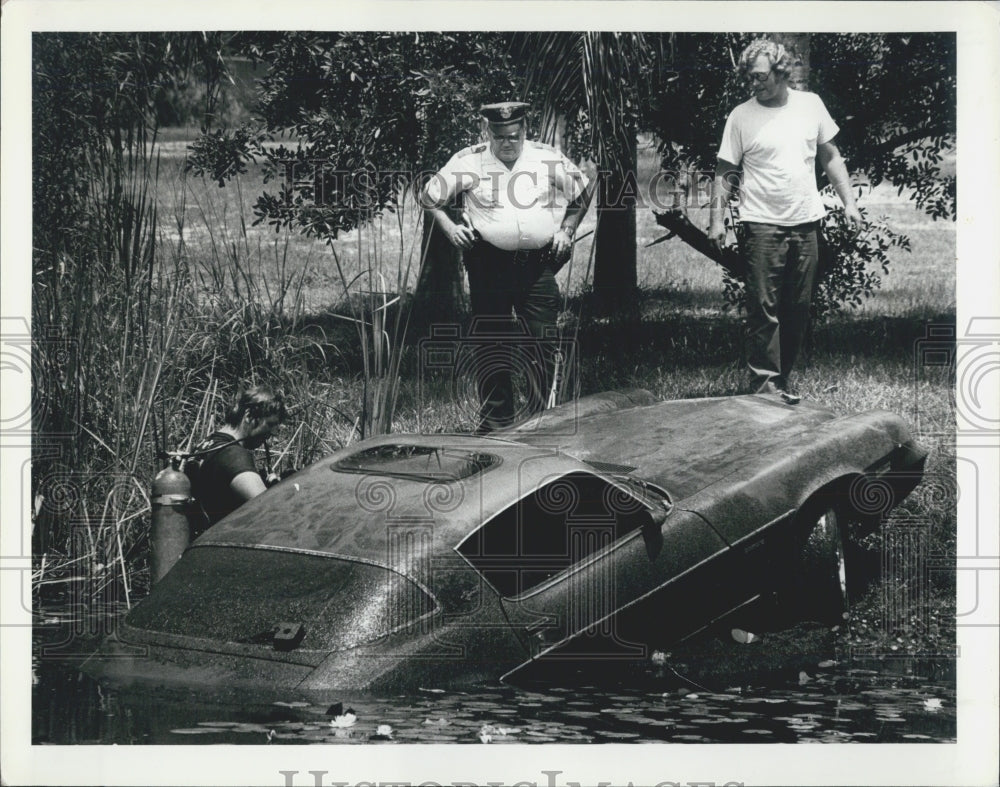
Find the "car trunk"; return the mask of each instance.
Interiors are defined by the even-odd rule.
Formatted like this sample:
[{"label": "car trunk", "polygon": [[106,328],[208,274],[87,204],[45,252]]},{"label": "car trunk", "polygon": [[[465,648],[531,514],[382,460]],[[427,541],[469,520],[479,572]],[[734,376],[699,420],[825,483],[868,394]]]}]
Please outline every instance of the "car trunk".
[{"label": "car trunk", "polygon": [[315,667],[330,653],[349,649],[381,639],[436,612],[435,600],[415,582],[384,567],[356,560],[289,550],[243,547],[199,546],[191,548],[144,602],[131,611],[119,636],[129,642],[177,647]]}]

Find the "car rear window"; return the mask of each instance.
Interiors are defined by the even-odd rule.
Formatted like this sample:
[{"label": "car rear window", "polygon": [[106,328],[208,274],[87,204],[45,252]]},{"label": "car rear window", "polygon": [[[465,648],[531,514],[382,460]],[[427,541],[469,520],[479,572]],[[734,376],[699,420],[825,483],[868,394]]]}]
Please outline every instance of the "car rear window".
[{"label": "car rear window", "polygon": [[434,610],[434,601],[418,584],[387,568],[339,558],[266,549],[220,546],[208,546],[189,549],[146,601],[131,611],[126,622],[133,627],[166,633],[193,636],[234,643],[269,646],[278,623],[302,624],[306,632],[299,649],[329,651],[343,649],[374,641]]},{"label": "car rear window", "polygon": [[387,444],[361,450],[339,460],[331,466],[334,471],[389,476],[428,482],[457,481],[478,474],[500,463],[500,457],[488,453],[436,446]]}]

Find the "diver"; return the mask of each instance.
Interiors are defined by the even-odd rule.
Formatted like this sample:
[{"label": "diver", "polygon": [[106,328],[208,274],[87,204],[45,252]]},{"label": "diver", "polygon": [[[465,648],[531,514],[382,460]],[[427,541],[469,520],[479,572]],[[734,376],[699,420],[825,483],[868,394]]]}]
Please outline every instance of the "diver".
[{"label": "diver", "polygon": [[282,395],[264,386],[254,386],[240,392],[235,403],[227,410],[224,425],[206,438],[193,452],[196,462],[191,463],[189,472],[195,499],[199,501],[208,521],[204,527],[193,528],[192,537],[218,521],[252,498],[264,492],[278,478],[272,474],[265,476],[257,470],[252,450],[262,445],[277,427],[286,420],[287,414]]}]

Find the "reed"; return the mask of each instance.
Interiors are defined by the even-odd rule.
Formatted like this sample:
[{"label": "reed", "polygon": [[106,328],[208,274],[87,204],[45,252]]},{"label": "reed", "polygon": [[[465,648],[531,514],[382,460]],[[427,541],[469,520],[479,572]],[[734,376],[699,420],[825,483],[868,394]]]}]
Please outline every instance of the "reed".
[{"label": "reed", "polygon": [[[55,268],[41,269],[41,281],[36,278],[33,317],[35,334],[47,338],[34,347],[36,409],[33,414],[37,445],[33,465],[35,554],[41,556],[37,585],[69,579],[99,595],[113,582],[129,599],[131,562],[146,537],[140,514],[148,504],[140,478],[146,471],[164,377],[164,359],[171,357],[178,339],[182,300],[179,279],[168,276],[155,265],[158,216],[153,196],[158,175],[155,136],[139,126],[84,149],[79,164],[91,177],[77,207],[83,219]],[[66,578],[63,566],[73,567],[75,575]]]}]

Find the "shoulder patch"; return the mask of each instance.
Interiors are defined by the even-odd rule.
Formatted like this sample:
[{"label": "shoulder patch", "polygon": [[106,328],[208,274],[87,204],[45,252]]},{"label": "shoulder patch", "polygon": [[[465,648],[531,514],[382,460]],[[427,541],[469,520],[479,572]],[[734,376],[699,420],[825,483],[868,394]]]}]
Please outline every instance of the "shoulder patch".
[{"label": "shoulder patch", "polygon": [[483,153],[487,148],[487,143],[483,142],[466,147],[455,154],[458,157],[473,154]]}]

